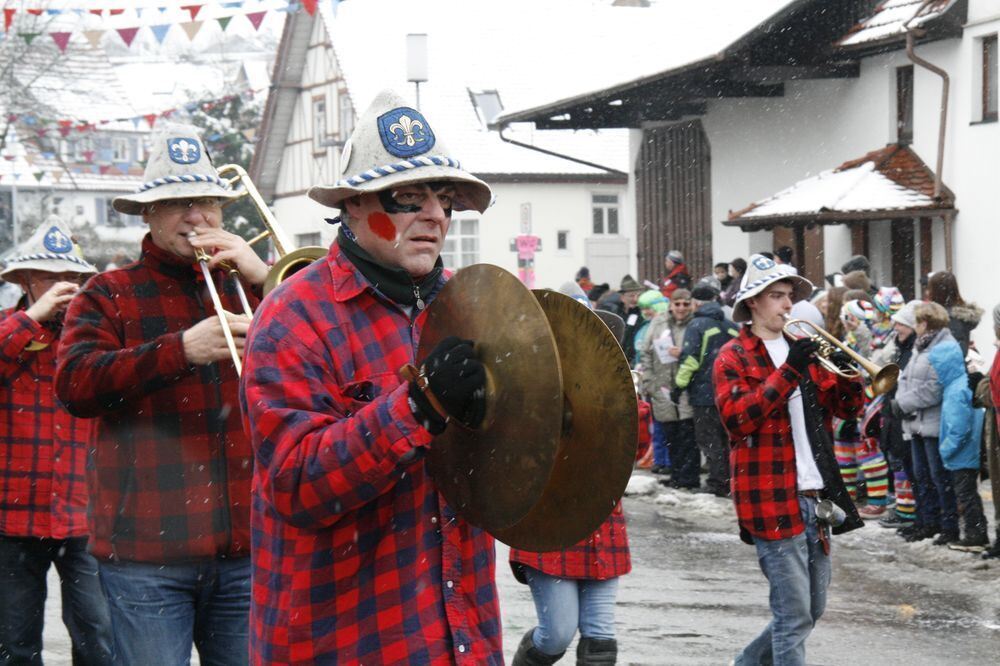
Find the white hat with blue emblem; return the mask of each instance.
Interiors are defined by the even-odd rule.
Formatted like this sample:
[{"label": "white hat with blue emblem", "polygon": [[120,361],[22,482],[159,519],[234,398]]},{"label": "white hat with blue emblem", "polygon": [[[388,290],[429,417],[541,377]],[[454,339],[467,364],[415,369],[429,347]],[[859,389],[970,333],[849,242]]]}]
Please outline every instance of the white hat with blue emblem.
[{"label": "white hat with blue emblem", "polygon": [[36,230],[27,241],[21,244],[19,254],[7,260],[5,268],[0,274],[0,278],[12,282],[18,282],[18,272],[32,270],[54,273],[68,273],[93,274],[97,272],[96,268],[82,257],[79,246],[75,243],[65,223],[58,217],[53,215],[48,217]]},{"label": "white hat with blue emblem", "polygon": [[116,197],[113,201],[114,208],[121,213],[139,215],[145,206],[155,201],[186,198],[215,197],[224,200],[238,198],[240,194],[231,189],[227,183],[219,177],[201,138],[199,128],[192,125],[165,122],[158,130],[151,141],[149,157],[144,174],[144,181],[135,193]]},{"label": "white hat with blue emblem", "polygon": [[786,264],[778,264],[773,260],[760,254],[754,254],[749,258],[745,272],[734,302],[732,321],[737,322],[751,321],[751,312],[746,301],[762,292],[775,282],[787,280],[793,284],[794,290],[792,296],[792,303],[800,301],[808,297],[813,289],[812,283],[804,277],[798,275],[793,267]]},{"label": "white hat with blue emblem", "polygon": [[313,186],[308,193],[309,197],[326,206],[339,207],[343,200],[356,195],[414,183],[448,180],[455,185],[457,193],[455,204],[456,210],[472,209],[483,213],[491,204],[492,194],[488,185],[465,170],[437,136],[428,120],[395,92],[387,90],[379,93],[360,119],[341,156],[341,178],[332,185]]}]

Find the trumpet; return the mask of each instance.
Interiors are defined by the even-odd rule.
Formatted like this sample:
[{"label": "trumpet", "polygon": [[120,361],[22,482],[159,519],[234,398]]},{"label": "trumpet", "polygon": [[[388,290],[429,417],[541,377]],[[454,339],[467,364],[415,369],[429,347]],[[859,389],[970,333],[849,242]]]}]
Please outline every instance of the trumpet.
[{"label": "trumpet", "polygon": [[[878,366],[862,356],[840,341],[826,330],[804,319],[795,319],[783,314],[785,321],[782,331],[789,340],[793,341],[804,337],[812,340],[818,344],[817,361],[830,372],[849,379],[859,378],[865,374],[870,377],[872,390],[875,395],[880,395],[890,391],[896,386],[900,370],[897,364]],[[849,357],[850,362],[837,361],[836,356],[839,351]],[[813,329],[810,333],[806,328]]]},{"label": "trumpet", "polygon": [[[241,196],[248,196],[257,210],[265,227],[264,231],[248,241],[251,246],[262,240],[270,238],[278,258],[268,273],[263,286],[264,295],[294,273],[326,255],[328,249],[313,245],[292,250],[292,245],[278,225],[276,219],[243,167],[236,164],[227,164],[216,169],[219,175],[231,188],[239,184],[244,188]],[[221,323],[228,348],[238,375],[242,373],[242,361],[224,311],[219,293],[212,279],[208,265],[211,256],[202,249],[195,249],[195,255],[204,276],[213,305]],[[252,318],[253,312],[236,267],[223,264],[233,281],[245,315]],[[223,174],[234,174],[228,178]]]}]

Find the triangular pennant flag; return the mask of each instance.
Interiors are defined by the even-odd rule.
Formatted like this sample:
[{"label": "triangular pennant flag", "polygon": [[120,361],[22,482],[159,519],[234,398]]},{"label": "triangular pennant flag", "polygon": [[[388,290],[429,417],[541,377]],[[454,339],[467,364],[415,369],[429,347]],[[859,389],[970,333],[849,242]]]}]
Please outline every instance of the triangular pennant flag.
[{"label": "triangular pennant flag", "polygon": [[195,21],[195,20],[203,5],[188,5],[186,6],[181,6],[181,9],[189,12],[190,14],[191,21]]},{"label": "triangular pennant flag", "polygon": [[241,1],[229,2],[224,2],[220,5],[225,8],[238,8],[242,7],[244,3],[240,0]]},{"label": "triangular pennant flag", "polygon": [[49,15],[60,15],[64,12],[63,11],[62,9],[47,9],[46,12]]},{"label": "triangular pennant flag", "polygon": [[143,116],[149,125],[151,129],[152,129],[156,121],[157,115],[158,114],[153,113],[147,114]]},{"label": "triangular pennant flag", "polygon": [[258,30],[267,12],[266,10],[262,11],[247,13],[246,16],[256,31]]},{"label": "triangular pennant flag", "polygon": [[92,126],[88,123],[84,122],[79,124],[75,126],[76,131],[82,133],[88,131]]},{"label": "triangular pennant flag", "polygon": [[97,16],[102,16],[104,10],[102,9],[93,9],[89,10],[89,14],[90,13]]},{"label": "triangular pennant flag", "polygon": [[110,165],[100,165],[99,167],[99,171],[101,175],[106,175],[110,169]]},{"label": "triangular pennant flag", "polygon": [[170,28],[172,24],[160,24],[150,26],[151,29],[158,43],[162,44],[164,39]]},{"label": "triangular pennant flag", "polygon": [[41,153],[43,157],[50,160],[55,158],[55,153],[51,151],[44,151]]},{"label": "triangular pennant flag", "polygon": [[203,21],[192,21],[188,22],[181,23],[182,28],[184,29],[189,39],[193,41],[202,26]]},{"label": "triangular pennant flag", "polygon": [[49,34],[59,48],[61,52],[65,53],[71,34],[70,32],[53,32]]},{"label": "triangular pennant flag", "polygon": [[60,170],[51,172],[53,178],[56,183],[60,183],[63,175],[63,171]]},{"label": "triangular pennant flag", "polygon": [[33,173],[34,178],[35,176],[36,181],[40,183],[43,180],[45,173],[44,171],[38,171]]},{"label": "triangular pennant flag", "polygon": [[138,27],[131,27],[129,28],[120,28],[116,30],[126,45],[130,47],[138,31]]},{"label": "triangular pennant flag", "polygon": [[95,152],[94,150],[86,150],[82,152],[86,163],[92,162]]},{"label": "triangular pennant flag", "polygon": [[144,9],[141,7],[136,7],[135,9],[137,18],[140,18]]},{"label": "triangular pennant flag", "polygon": [[317,0],[302,0],[302,3],[308,14],[311,16],[315,14],[317,4]]},{"label": "triangular pennant flag", "polygon": [[125,161],[121,162],[115,162],[114,165],[117,170],[124,174],[127,174],[129,169],[129,162]]},{"label": "triangular pennant flag", "polygon": [[3,10],[4,14],[4,28],[5,32],[9,32],[9,29],[12,23],[14,14],[16,13],[16,9],[10,8],[6,8]]},{"label": "triangular pennant flag", "polygon": [[29,33],[19,32],[18,36],[22,37],[29,46],[41,33],[35,32],[37,33]]},{"label": "triangular pennant flag", "polygon": [[176,109],[167,109],[160,114],[160,117],[167,118],[171,117],[174,113]]},{"label": "triangular pennant flag", "polygon": [[102,38],[104,34],[104,30],[88,30],[83,32],[91,47],[97,48],[100,44]]},{"label": "triangular pennant flag", "polygon": [[124,11],[124,9],[120,8],[118,9],[109,9],[108,11],[110,16],[112,16],[121,15]]},{"label": "triangular pennant flag", "polygon": [[224,17],[219,17],[216,19],[224,33],[233,16],[226,16]]},{"label": "triangular pennant flag", "polygon": [[141,116],[136,116],[132,118],[131,119],[135,128],[137,129],[140,122],[141,122],[142,118]]},{"label": "triangular pennant flag", "polygon": [[71,131],[71,127],[66,127],[60,126],[59,128],[59,132],[62,137],[64,137],[68,136],[69,132]]},{"label": "triangular pennant flag", "polygon": [[45,11],[41,9],[28,9],[25,11],[30,14],[36,16],[41,16],[41,14]]},{"label": "triangular pennant flag", "polygon": [[168,8],[165,6],[159,6],[157,8],[160,13],[165,13]]}]

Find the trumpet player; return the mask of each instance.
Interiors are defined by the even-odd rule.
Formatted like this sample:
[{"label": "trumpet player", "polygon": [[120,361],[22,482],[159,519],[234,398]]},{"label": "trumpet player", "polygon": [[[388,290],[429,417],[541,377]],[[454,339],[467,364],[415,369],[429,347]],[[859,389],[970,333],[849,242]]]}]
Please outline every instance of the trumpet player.
[{"label": "trumpet player", "polygon": [[[112,204],[119,212],[142,216],[149,228],[138,261],[97,276],[78,295],[69,308],[56,379],[56,392],[75,416],[94,418],[97,429],[92,470],[89,474],[91,550],[99,562],[101,583],[109,603],[117,663],[174,665],[188,663],[193,641],[203,664],[241,664],[247,661],[250,578],[250,491],[252,460],[249,438],[244,434],[238,407],[238,379],[222,322],[224,317],[240,352],[250,319],[243,312],[234,283],[218,265],[223,259],[238,268],[254,305],[268,270],[244,240],[222,229],[222,202],[239,196],[218,176],[195,126],[165,123],[153,138],[143,184],[136,193],[117,197]],[[196,261],[196,248],[210,254],[205,272]],[[224,311],[214,309],[209,279]]]},{"label": "trumpet player", "polygon": [[733,321],[746,322],[738,335],[721,349],[714,366],[715,400],[731,443],[732,488],[742,541],[756,546],[760,566],[770,585],[771,623],[736,657],[735,664],[805,664],[805,641],[824,610],[830,575],[830,531],[841,533],[863,525],[841,479],[832,447],[830,417],[855,418],[863,403],[861,379],[849,379],[815,364],[818,343],[809,337],[788,342],[783,331],[793,303],[806,297],[812,288],[809,281],[763,255],[753,255],[734,303]]},{"label": "trumpet player", "polygon": [[0,314],[0,460],[5,461],[0,482],[0,583],[4,590],[0,610],[0,662],[31,663],[41,654],[48,568],[54,564],[62,580],[73,582],[63,585],[64,616],[76,663],[108,664],[112,653],[108,609],[98,579],[96,561],[87,551],[85,464],[93,423],[71,415],[54,395],[53,380],[65,309],[83,281],[96,272],[95,267],[83,259],[62,220],[52,216],[39,227],[0,274],[4,280],[20,285],[25,295],[15,307]]}]

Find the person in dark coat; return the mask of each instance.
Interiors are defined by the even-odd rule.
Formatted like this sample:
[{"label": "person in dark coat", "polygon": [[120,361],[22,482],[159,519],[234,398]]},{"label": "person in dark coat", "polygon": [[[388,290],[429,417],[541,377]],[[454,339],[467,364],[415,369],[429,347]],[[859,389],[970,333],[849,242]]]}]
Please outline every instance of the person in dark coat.
[{"label": "person in dark coat", "polygon": [[666,253],[664,261],[664,265],[667,272],[661,284],[661,291],[665,297],[670,298],[674,290],[681,288],[689,289],[691,285],[691,278],[684,262],[684,258],[681,252],[677,250],[672,250]]},{"label": "person in dark coat", "polygon": [[949,316],[948,327],[961,349],[964,358],[968,354],[971,332],[978,326],[983,314],[983,309],[974,303],[969,303],[964,300],[959,291],[956,277],[949,271],[939,271],[934,273],[928,278],[927,293],[927,300],[940,304],[947,312]]},{"label": "person in dark coat", "polygon": [[626,327],[622,347],[631,366],[635,364],[635,336],[644,323],[638,303],[639,295],[647,289],[630,275],[626,275],[622,280],[619,292],[623,306],[622,311],[622,316],[625,321]]}]

